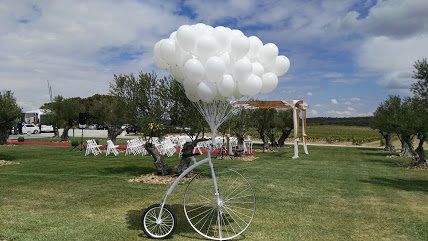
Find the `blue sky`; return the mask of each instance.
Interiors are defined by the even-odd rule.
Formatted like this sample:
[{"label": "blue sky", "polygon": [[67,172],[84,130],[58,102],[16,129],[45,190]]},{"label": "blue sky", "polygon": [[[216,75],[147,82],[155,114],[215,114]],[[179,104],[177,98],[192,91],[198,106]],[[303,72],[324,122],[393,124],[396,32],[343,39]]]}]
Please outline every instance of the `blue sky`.
[{"label": "blue sky", "polygon": [[247,36],[256,35],[265,43],[272,42],[278,45],[281,53],[289,57],[291,64],[289,72],[281,78],[277,91],[258,97],[262,99],[304,99],[309,103],[311,116],[361,116],[370,115],[377,105],[390,94],[409,95],[413,62],[428,55],[428,0],[392,0],[378,1],[372,0],[290,1],[183,1],[129,0],[123,1],[105,0],[83,1],[25,1],[2,0],[0,5],[0,90],[13,90],[24,110],[37,108],[49,100],[46,79],[52,83],[54,93],[68,97],[75,96],[87,96],[97,93],[106,93],[113,74],[122,73],[136,73],[140,71],[161,71],[154,66],[152,49],[155,42],[166,37],[181,25],[201,22],[214,26],[221,25],[242,30]]}]

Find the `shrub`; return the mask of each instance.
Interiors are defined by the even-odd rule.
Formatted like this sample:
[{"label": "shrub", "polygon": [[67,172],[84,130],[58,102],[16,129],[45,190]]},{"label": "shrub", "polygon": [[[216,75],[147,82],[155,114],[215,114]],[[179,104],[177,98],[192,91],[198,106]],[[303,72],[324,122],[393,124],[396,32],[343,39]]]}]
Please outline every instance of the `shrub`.
[{"label": "shrub", "polygon": [[78,147],[80,143],[78,140],[72,140],[71,142],[71,146],[74,147]]},{"label": "shrub", "polygon": [[25,141],[24,137],[18,137],[17,141],[18,139],[18,142],[24,142]]}]

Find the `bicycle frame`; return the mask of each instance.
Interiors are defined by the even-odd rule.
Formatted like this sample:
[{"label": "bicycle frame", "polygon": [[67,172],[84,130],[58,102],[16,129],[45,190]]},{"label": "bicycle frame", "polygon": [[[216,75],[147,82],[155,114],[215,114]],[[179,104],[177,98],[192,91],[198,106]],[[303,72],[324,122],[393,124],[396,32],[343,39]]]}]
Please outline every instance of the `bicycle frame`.
[{"label": "bicycle frame", "polygon": [[208,154],[206,158],[195,163],[189,167],[178,176],[171,185],[166,192],[163,197],[161,203],[161,207],[158,218],[159,219],[161,218],[164,206],[166,202],[167,197],[171,194],[178,184],[181,179],[194,169],[199,166],[203,164],[208,163],[210,168],[214,186],[214,195],[216,196],[217,202],[218,204],[220,201],[218,189],[218,185],[213,164],[211,160],[211,155],[212,147],[210,147],[208,151]]}]

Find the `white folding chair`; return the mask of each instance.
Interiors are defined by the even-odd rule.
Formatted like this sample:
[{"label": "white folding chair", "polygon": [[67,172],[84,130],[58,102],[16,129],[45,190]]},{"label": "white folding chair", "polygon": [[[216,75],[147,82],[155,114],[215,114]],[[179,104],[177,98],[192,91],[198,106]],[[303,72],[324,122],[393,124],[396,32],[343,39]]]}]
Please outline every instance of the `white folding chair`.
[{"label": "white folding chair", "polygon": [[251,140],[245,140],[244,143],[244,153],[247,154],[251,154],[252,152],[252,146],[253,144]]},{"label": "white folding chair", "polygon": [[96,140],[88,140],[86,141],[87,143],[85,155],[86,156],[92,153],[93,154],[96,156],[97,155],[101,153],[101,151],[99,147],[101,147],[101,145],[99,145],[94,141]]},{"label": "white folding chair", "polygon": [[117,149],[120,146],[118,145],[114,145],[114,144],[111,140],[107,140],[107,145],[106,156],[107,156],[111,153],[113,153],[116,157],[119,153]]}]

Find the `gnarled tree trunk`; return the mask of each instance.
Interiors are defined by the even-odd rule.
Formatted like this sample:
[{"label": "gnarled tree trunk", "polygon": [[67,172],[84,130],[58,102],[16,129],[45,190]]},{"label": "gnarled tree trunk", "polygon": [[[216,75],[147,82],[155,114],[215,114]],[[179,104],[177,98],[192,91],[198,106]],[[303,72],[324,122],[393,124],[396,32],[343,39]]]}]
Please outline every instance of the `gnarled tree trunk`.
[{"label": "gnarled tree trunk", "polygon": [[152,156],[154,160],[154,164],[158,175],[162,175],[163,176],[169,174],[171,170],[164,160],[164,156],[160,154],[156,147],[151,143],[150,142],[146,142],[144,146],[147,152]]},{"label": "gnarled tree trunk", "polygon": [[180,174],[189,167],[190,163],[194,160],[194,156],[200,154],[195,154],[194,155],[193,150],[199,142],[208,140],[210,139],[196,139],[190,142],[186,142],[183,146],[183,148],[181,151],[181,159],[179,164],[174,168],[174,172],[179,175]]},{"label": "gnarled tree trunk", "polygon": [[289,136],[291,133],[292,129],[291,128],[289,129],[282,129],[280,138],[278,140],[278,145],[279,147],[283,147],[285,145],[285,141]]},{"label": "gnarled tree trunk", "polygon": [[2,145],[6,144],[9,136],[9,130],[4,128],[0,128],[0,145]]},{"label": "gnarled tree trunk", "polygon": [[265,152],[265,150],[269,148],[269,145],[267,141],[266,140],[265,130],[263,128],[262,130],[258,130],[259,136],[263,144],[263,152]]},{"label": "gnarled tree trunk", "polygon": [[237,135],[237,150],[238,152],[242,152],[244,149],[244,136],[240,135]]},{"label": "gnarled tree trunk", "polygon": [[381,131],[380,133],[385,140],[385,145],[384,150],[390,152],[395,152],[395,148],[393,144],[392,143],[392,135],[391,133],[383,132]]},{"label": "gnarled tree trunk", "polygon": [[69,128],[70,130],[71,126],[65,126],[63,132],[61,136],[61,140],[64,141],[68,140],[69,138],[69,134],[68,136]]},{"label": "gnarled tree trunk", "polygon": [[416,155],[416,161],[418,164],[420,163],[424,163],[428,160],[425,159],[425,155],[423,147],[423,145],[426,139],[426,134],[424,133],[418,133],[418,137],[417,135],[419,141],[418,146],[415,151]]},{"label": "gnarled tree trunk", "polygon": [[59,134],[58,126],[54,125],[53,128],[54,132],[54,136],[52,137],[56,138],[59,138],[60,137]]},{"label": "gnarled tree trunk", "polygon": [[118,136],[122,133],[123,129],[116,126],[108,126],[107,124],[108,135],[108,139],[109,139],[114,142],[116,141],[117,136]]},{"label": "gnarled tree trunk", "polygon": [[268,137],[272,147],[278,147],[278,143],[275,138],[275,134],[274,131],[269,131],[267,135],[267,137]]},{"label": "gnarled tree trunk", "polygon": [[401,148],[400,152],[400,156],[405,157],[410,157],[411,155],[410,148],[408,144],[408,142],[406,142],[402,136],[400,136]]}]

